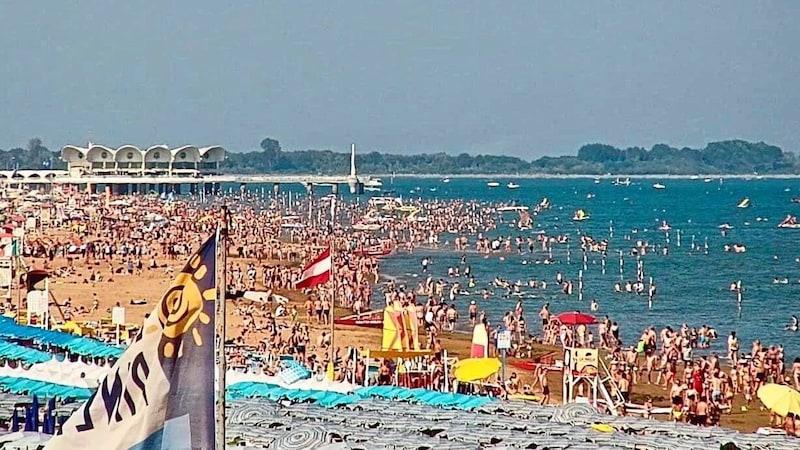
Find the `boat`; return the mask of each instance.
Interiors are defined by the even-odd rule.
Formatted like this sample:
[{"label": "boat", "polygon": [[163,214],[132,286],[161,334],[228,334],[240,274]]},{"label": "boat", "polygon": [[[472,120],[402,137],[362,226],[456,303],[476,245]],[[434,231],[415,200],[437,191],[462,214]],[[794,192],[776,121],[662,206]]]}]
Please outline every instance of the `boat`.
[{"label": "boat", "polygon": [[800,203],[800,197],[794,197],[796,198],[792,198],[791,201],[793,203]]},{"label": "boat", "polygon": [[709,183],[713,181],[712,178],[705,178],[704,181],[705,183]]},{"label": "boat", "polygon": [[594,184],[600,184],[601,182],[602,181],[598,178],[595,178],[594,180]]},{"label": "boat", "polygon": [[668,231],[672,229],[672,228],[668,223],[667,221],[662,221],[662,223],[658,228],[658,230],[663,231]]},{"label": "boat", "polygon": [[360,222],[352,225],[353,230],[360,231],[376,231],[380,230],[381,226],[379,223],[368,223]]},{"label": "boat", "polygon": [[380,329],[383,328],[383,310],[376,310],[363,313],[334,319],[334,324],[348,326],[357,326],[369,328],[376,328]]},{"label": "boat", "polygon": [[551,206],[551,204],[548,198],[546,197],[544,197],[539,203],[537,206],[538,209],[549,209]]},{"label": "boat", "polygon": [[382,189],[381,187],[373,186],[366,186],[365,184],[364,189],[364,191],[374,192],[378,192],[382,191]]},{"label": "boat", "polygon": [[540,364],[538,364],[535,362],[530,360],[512,359],[507,360],[508,365],[521,370],[531,371],[535,371]]},{"label": "boat", "polygon": [[377,188],[376,191],[380,191],[383,186],[382,180],[379,178],[370,178],[364,182],[364,189],[367,190],[373,190],[373,188]]},{"label": "boat", "polygon": [[495,188],[499,186],[500,184],[499,182],[493,181],[489,181],[488,183],[487,181],[487,186],[491,188]]},{"label": "boat", "polygon": [[442,179],[442,182],[445,183],[450,183],[451,179],[448,177],[446,177]]},{"label": "boat", "polygon": [[496,211],[499,212],[510,212],[525,211],[529,210],[529,206],[519,205],[510,205],[506,206],[502,206],[497,208]]},{"label": "boat", "polygon": [[749,207],[750,201],[750,199],[746,197],[740,201],[737,205],[738,208],[745,208]]},{"label": "boat", "polygon": [[612,185],[617,186],[630,186],[631,182],[630,178],[628,178],[622,179],[618,177],[612,183]]},{"label": "boat", "polygon": [[355,255],[363,257],[377,257],[386,256],[392,253],[392,249],[380,246],[371,246],[354,251]]},{"label": "boat", "polygon": [[661,190],[665,189],[667,187],[663,184],[659,183],[654,183],[653,186],[654,189]]},{"label": "boat", "polygon": [[513,182],[510,182],[505,186],[509,189],[517,189],[521,186],[520,185]]},{"label": "boat", "polygon": [[800,223],[797,222],[797,220],[796,216],[791,215],[787,215],[787,216],[778,226],[779,228],[800,229]]},{"label": "boat", "polygon": [[589,220],[589,215],[582,209],[578,209],[574,214],[572,220],[576,221],[580,221]]}]

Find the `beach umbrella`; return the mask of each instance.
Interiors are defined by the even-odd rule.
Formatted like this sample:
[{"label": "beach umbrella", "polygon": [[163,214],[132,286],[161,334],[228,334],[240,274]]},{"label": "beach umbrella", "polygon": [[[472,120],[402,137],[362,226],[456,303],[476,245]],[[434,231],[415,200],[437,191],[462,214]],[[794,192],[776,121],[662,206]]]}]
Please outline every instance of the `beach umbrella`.
[{"label": "beach umbrella", "polygon": [[12,422],[10,431],[15,432],[19,431],[20,425],[19,416],[18,416],[16,408],[12,408]]},{"label": "beach umbrella", "polygon": [[269,448],[279,450],[304,450],[317,449],[330,443],[327,438],[327,432],[322,426],[305,425],[296,427],[291,430],[284,433],[277,437],[272,443]]},{"label": "beach umbrella", "polygon": [[469,358],[458,361],[454,366],[454,375],[457,380],[463,382],[469,382],[484,379],[498,372],[501,367],[501,363],[499,359],[495,358]]},{"label": "beach umbrella", "polygon": [[55,418],[53,414],[55,407],[55,399],[56,398],[52,397],[48,400],[45,418],[47,422],[47,427],[43,426],[43,432],[49,434],[55,434]]},{"label": "beach umbrella", "polygon": [[37,395],[33,395],[32,404],[31,408],[33,417],[32,416],[33,426],[33,431],[39,432],[39,409],[40,407],[38,397]]},{"label": "beach umbrella", "polygon": [[781,416],[787,417],[788,413],[800,414],[800,392],[797,391],[786,385],[781,385],[772,383],[763,385],[757,392],[758,397],[768,409]]},{"label": "beach umbrella", "polygon": [[556,317],[562,324],[567,325],[589,325],[596,324],[597,322],[596,318],[589,314],[581,313],[576,311],[574,312],[568,312],[562,313],[556,316]]}]

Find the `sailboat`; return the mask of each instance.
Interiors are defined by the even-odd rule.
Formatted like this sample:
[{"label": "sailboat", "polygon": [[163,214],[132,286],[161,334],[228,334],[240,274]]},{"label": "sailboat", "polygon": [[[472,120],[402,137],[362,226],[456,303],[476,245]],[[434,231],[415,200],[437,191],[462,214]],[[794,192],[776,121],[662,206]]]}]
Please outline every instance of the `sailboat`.
[{"label": "sailboat", "polygon": [[737,205],[738,208],[745,208],[749,207],[750,203],[750,199],[746,197],[740,201]]},{"label": "sailboat", "polygon": [[578,209],[574,214],[572,220],[577,221],[582,221],[587,220],[589,219],[589,215],[582,209]]}]

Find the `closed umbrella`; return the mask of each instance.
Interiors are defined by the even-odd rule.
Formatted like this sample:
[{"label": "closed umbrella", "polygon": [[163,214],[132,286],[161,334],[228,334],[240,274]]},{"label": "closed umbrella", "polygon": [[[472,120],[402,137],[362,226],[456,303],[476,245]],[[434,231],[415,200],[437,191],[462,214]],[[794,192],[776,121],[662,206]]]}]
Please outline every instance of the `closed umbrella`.
[{"label": "closed umbrella", "polygon": [[573,312],[568,312],[562,313],[556,316],[556,317],[562,324],[567,325],[590,325],[598,323],[594,316],[576,311]]},{"label": "closed umbrella", "polygon": [[786,416],[790,413],[796,414],[800,414],[800,392],[786,385],[782,385],[771,383],[763,386],[758,390],[757,395],[764,405],[775,413],[781,416]]},{"label": "closed umbrella", "polygon": [[454,375],[457,380],[463,382],[469,382],[484,379],[498,372],[501,367],[501,362],[496,358],[470,358],[458,361],[454,366]]}]

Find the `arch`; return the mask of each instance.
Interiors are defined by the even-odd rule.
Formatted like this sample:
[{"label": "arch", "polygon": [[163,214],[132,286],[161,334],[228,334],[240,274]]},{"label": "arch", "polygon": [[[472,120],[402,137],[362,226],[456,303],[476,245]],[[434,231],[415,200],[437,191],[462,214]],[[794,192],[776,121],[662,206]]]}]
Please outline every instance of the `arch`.
[{"label": "arch", "polygon": [[85,161],[88,150],[89,149],[71,145],[67,145],[62,148],[61,153],[61,159],[68,163],[74,163],[78,162]]},{"label": "arch", "polygon": [[37,172],[34,172],[27,174],[27,176],[23,175],[26,179],[35,180],[33,179],[38,180],[42,178],[41,174]]},{"label": "arch", "polygon": [[88,162],[93,163],[102,163],[113,162],[115,155],[116,151],[106,146],[93,144],[89,148],[87,151],[86,158]]},{"label": "arch", "polygon": [[202,158],[198,147],[189,145],[185,145],[171,150],[172,158],[172,162],[187,163],[191,163],[200,162]]},{"label": "arch", "polygon": [[170,163],[171,154],[168,147],[165,145],[156,145],[150,147],[144,152],[143,156],[145,163]]},{"label": "arch", "polygon": [[144,158],[143,151],[137,147],[132,145],[122,145],[116,150],[115,155],[115,161],[121,163],[137,163],[141,164]]},{"label": "arch", "polygon": [[45,175],[45,179],[51,180],[55,179],[57,175],[56,174],[55,172],[50,172]]},{"label": "arch", "polygon": [[204,147],[199,150],[201,156],[204,162],[224,162],[226,153],[224,148],[220,146],[210,146],[208,147]]},{"label": "arch", "polygon": [[10,174],[8,172],[4,171],[2,172],[0,172],[0,179],[8,179],[10,178]]}]

